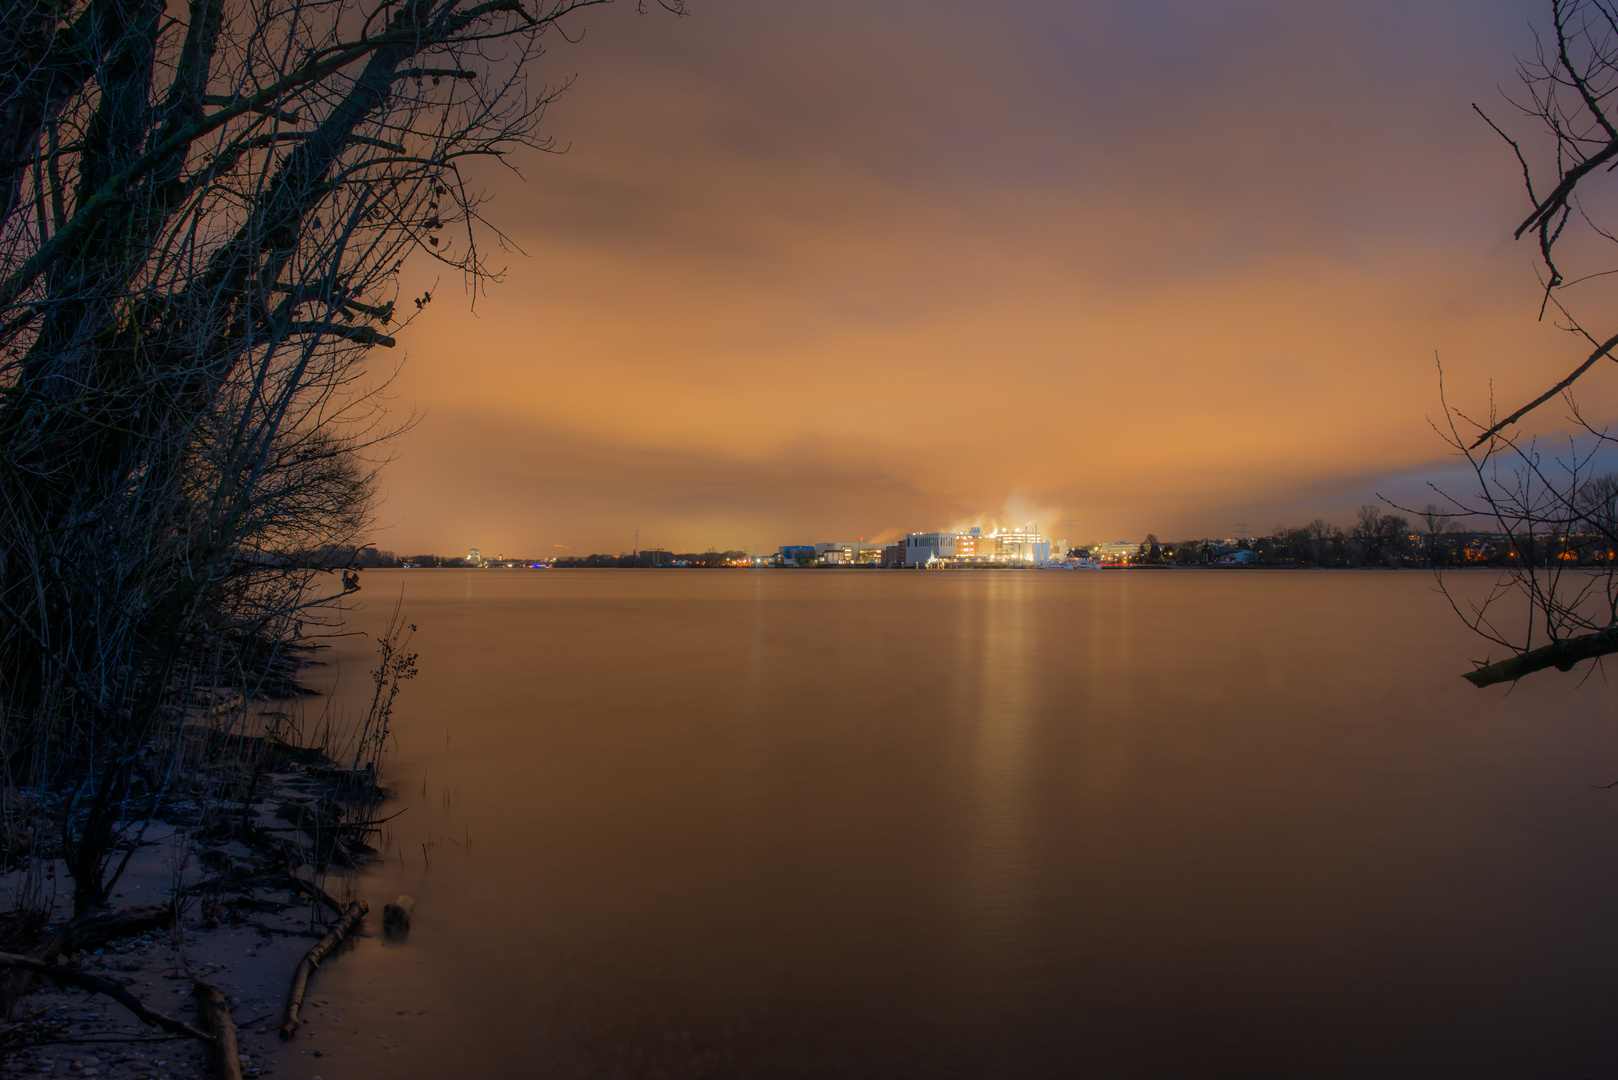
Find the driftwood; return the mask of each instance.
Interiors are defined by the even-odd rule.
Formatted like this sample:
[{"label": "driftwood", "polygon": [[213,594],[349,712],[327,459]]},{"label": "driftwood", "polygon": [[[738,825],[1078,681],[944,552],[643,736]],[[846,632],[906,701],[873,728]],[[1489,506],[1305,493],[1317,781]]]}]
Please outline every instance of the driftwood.
[{"label": "driftwood", "polygon": [[1609,628],[1592,634],[1557,641],[1496,663],[1478,666],[1474,671],[1466,673],[1462,676],[1479,688],[1504,682],[1514,682],[1527,674],[1553,667],[1560,671],[1569,671],[1579,662],[1618,652],[1618,628]]},{"label": "driftwood", "polygon": [[386,936],[394,939],[401,938],[408,934],[415,905],[413,898],[407,895],[400,895],[396,900],[385,904],[383,910],[383,925]]},{"label": "driftwood", "polygon": [[63,939],[58,951],[68,954],[100,946],[122,937],[150,930],[167,928],[172,921],[173,909],[167,903],[141,907],[89,913],[75,918],[68,923],[61,935]]},{"label": "driftwood", "polygon": [[284,1040],[292,1038],[299,1026],[299,1013],[309,977],[322,960],[343,941],[346,936],[356,927],[369,909],[365,901],[355,900],[349,904],[343,916],[331,929],[301,960],[294,974],[285,1009],[283,1023],[280,1029],[280,1037]]},{"label": "driftwood", "polygon": [[108,979],[30,957],[0,952],[0,966],[24,970],[50,979],[60,984],[74,986],[107,996],[128,1009],[144,1022],[174,1034],[187,1036],[208,1043],[214,1043],[214,1037],[187,1024],[148,1007],[118,983]]},{"label": "driftwood", "polygon": [[225,1080],[242,1080],[237,1030],[230,1013],[226,996],[217,987],[197,979],[194,983],[193,991],[207,1026],[214,1036],[216,1062],[219,1076]]},{"label": "driftwood", "polygon": [[346,908],[319,886],[293,873],[289,873],[288,878],[294,890],[302,893],[321,903],[331,910],[333,914],[340,916],[345,915]]},{"label": "driftwood", "polygon": [[[58,956],[94,948],[119,938],[149,930],[166,928],[172,922],[173,910],[169,905],[152,905],[109,911],[96,911],[77,916],[56,932],[31,958],[44,963],[54,962]],[[10,1018],[27,991],[32,976],[32,971],[13,966],[0,982],[0,1013]]]}]

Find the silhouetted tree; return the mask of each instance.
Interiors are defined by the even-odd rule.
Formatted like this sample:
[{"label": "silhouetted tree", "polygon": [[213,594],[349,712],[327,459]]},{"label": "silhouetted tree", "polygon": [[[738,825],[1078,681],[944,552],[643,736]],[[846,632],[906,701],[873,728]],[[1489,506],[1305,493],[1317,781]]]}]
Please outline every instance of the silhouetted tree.
[{"label": "silhouetted tree", "polygon": [[7,764],[7,806],[17,785],[73,784],[78,794],[59,820],[78,910],[104,905],[109,859],[138,774],[162,775],[141,759],[167,717],[186,714],[186,686],[244,677],[226,644],[256,637],[277,643],[317,600],[304,591],[317,567],[281,554],[354,543],[366,528],[377,442],[389,433],[364,375],[369,348],[393,345],[397,327],[433,297],[397,302],[396,275],[409,256],[432,260],[476,286],[488,278],[481,198],[466,166],[525,146],[547,148],[537,124],[564,83],[530,87],[525,74],[569,14],[605,0],[193,0],[17,0],[0,10],[0,552],[0,756]]},{"label": "silhouetted tree", "polygon": [[1418,516],[1424,526],[1423,553],[1428,566],[1432,567],[1438,564],[1438,539],[1450,523],[1450,516],[1434,504],[1429,502],[1419,511]]},{"label": "silhouetted tree", "polygon": [[1371,504],[1366,504],[1361,506],[1357,512],[1352,535],[1359,548],[1363,565],[1373,566],[1381,564],[1384,535],[1381,508]]},{"label": "silhouetted tree", "polygon": [[[1588,543],[1604,497],[1595,455],[1612,441],[1606,432],[1586,423],[1569,390],[1618,347],[1618,328],[1586,321],[1611,319],[1611,307],[1600,285],[1613,270],[1611,244],[1618,238],[1610,218],[1612,169],[1618,158],[1618,7],[1610,0],[1549,0],[1550,26],[1527,60],[1519,62],[1520,93],[1507,101],[1539,130],[1532,137],[1515,137],[1491,117],[1483,117],[1510,146],[1526,188],[1528,208],[1515,227],[1517,238],[1533,237],[1541,267],[1541,288],[1535,300],[1539,318],[1552,317],[1581,343],[1577,363],[1562,377],[1547,376],[1544,391],[1506,415],[1472,416],[1449,405],[1440,377],[1441,434],[1472,466],[1477,485],[1473,492],[1445,493],[1444,512],[1493,536],[1468,544],[1469,557],[1502,564],[1502,578],[1482,601],[1464,602],[1452,596],[1457,611],[1480,636],[1508,651],[1508,659],[1479,665],[1465,676],[1479,686],[1515,679],[1550,666],[1566,671],[1581,661],[1618,651],[1618,586],[1605,543]],[[1564,394],[1574,427],[1584,433],[1560,453],[1547,453],[1519,423],[1540,406]],[[1597,565],[1589,558],[1598,547],[1604,556]]]}]

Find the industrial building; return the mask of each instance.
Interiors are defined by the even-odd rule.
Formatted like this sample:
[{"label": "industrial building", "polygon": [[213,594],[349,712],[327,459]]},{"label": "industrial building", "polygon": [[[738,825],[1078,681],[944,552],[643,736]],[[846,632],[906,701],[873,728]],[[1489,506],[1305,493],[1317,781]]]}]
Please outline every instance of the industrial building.
[{"label": "industrial building", "polygon": [[904,565],[908,567],[980,564],[1044,564],[1051,559],[1051,543],[1032,528],[1000,530],[985,534],[980,527],[973,527],[965,532],[912,533],[907,535],[904,550]]},{"label": "industrial building", "polygon": [[1090,544],[1089,549],[1092,559],[1099,564],[1110,565],[1126,564],[1139,551],[1139,544],[1124,541],[1106,543]]},{"label": "industrial building", "polygon": [[821,565],[880,565],[885,544],[860,540],[855,542],[833,542],[814,545]]},{"label": "industrial building", "polygon": [[935,532],[931,533],[912,533],[906,535],[904,565],[908,567],[924,566],[934,563],[952,561],[956,558],[961,535],[953,532]]},{"label": "industrial building", "polygon": [[1059,562],[1065,554],[1065,544],[1055,544],[1031,527],[1000,529],[985,533],[981,527],[972,527],[965,531],[944,531],[907,534],[903,540],[885,543],[861,540],[849,542],[828,542],[809,545],[781,546],[773,560],[777,565],[796,566],[817,565],[826,566],[940,567],[978,565],[1053,565],[1053,555]]}]

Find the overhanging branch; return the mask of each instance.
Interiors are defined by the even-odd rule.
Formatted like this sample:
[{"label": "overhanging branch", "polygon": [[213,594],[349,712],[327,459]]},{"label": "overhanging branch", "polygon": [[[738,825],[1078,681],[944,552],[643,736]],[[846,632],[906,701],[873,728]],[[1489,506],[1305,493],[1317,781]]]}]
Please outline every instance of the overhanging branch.
[{"label": "overhanging branch", "polygon": [[1561,640],[1493,664],[1481,665],[1473,671],[1463,674],[1464,678],[1480,688],[1505,682],[1514,682],[1526,675],[1550,668],[1565,672],[1570,670],[1579,662],[1618,652],[1618,627],[1612,627],[1592,634]]},{"label": "overhanging branch", "polygon": [[1534,400],[1488,428],[1471,445],[1470,449],[1475,449],[1507,427],[1566,389],[1601,359],[1611,354],[1618,345],[1618,334],[1599,345],[1585,361],[1570,374],[1543,393]]}]

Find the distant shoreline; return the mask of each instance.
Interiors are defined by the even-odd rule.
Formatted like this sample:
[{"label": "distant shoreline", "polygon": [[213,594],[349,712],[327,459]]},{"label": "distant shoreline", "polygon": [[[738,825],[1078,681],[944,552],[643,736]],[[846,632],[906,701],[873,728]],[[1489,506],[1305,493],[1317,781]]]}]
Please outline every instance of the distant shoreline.
[{"label": "distant shoreline", "polygon": [[[1391,567],[1387,566],[1329,567],[1280,564],[1268,565],[1258,563],[1177,565],[1165,564],[1103,564],[1081,569],[1068,567],[1048,567],[999,563],[974,563],[932,568],[931,572],[990,571],[1030,571],[1080,575],[1104,571],[1221,571],[1312,571],[1354,573],[1369,571],[1407,572],[1501,571],[1502,567],[1486,565],[1453,565],[1438,567],[1415,566]],[[579,565],[557,566],[438,566],[374,567],[370,570],[429,571],[601,571],[694,570],[729,571],[745,570],[793,571],[818,573],[888,571],[926,572],[928,568],[920,566],[884,566],[867,565],[789,566],[762,565],[750,566],[717,566],[705,565],[601,566]]]}]

